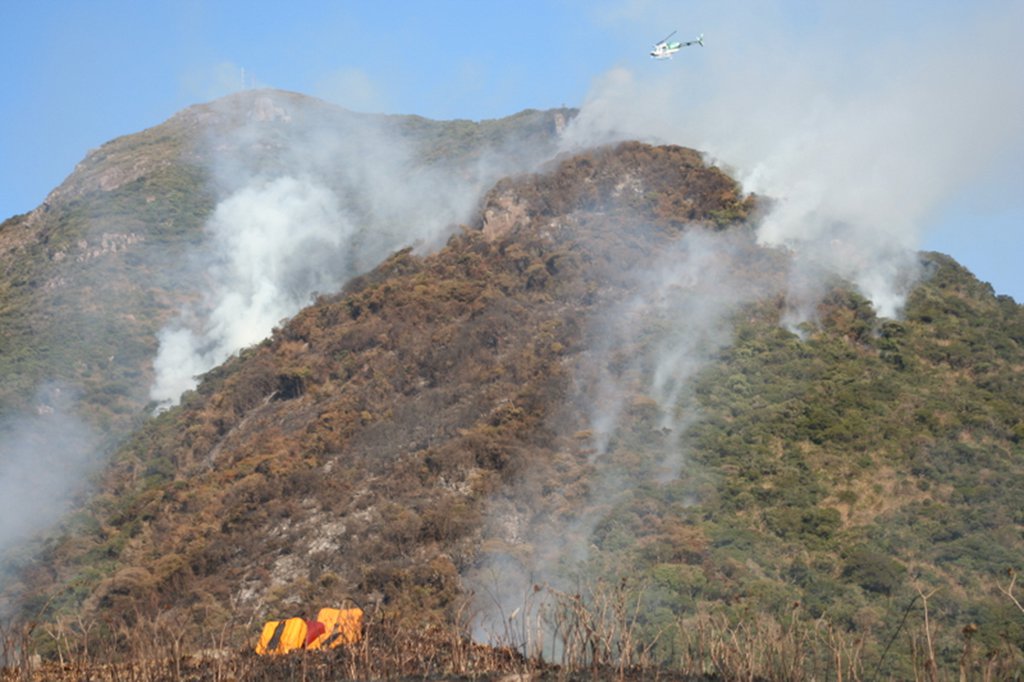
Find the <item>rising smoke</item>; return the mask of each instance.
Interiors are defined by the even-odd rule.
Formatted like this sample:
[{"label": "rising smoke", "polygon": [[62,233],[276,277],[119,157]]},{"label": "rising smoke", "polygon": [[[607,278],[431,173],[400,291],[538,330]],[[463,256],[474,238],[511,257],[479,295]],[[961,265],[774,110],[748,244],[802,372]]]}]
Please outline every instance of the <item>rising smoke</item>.
[{"label": "rising smoke", "polygon": [[[635,266],[624,275],[629,296],[602,309],[591,323],[596,341],[573,366],[575,388],[572,403],[583,417],[589,442],[586,459],[588,495],[572,509],[570,522],[529,521],[523,510],[543,508],[543,491],[524,486],[516,500],[497,503],[492,513],[497,527],[512,525],[526,549],[516,554],[496,552],[468,580],[478,594],[475,636],[481,640],[496,639],[556,658],[561,644],[551,629],[551,591],[578,592],[581,567],[601,559],[593,544],[596,529],[620,502],[626,501],[638,486],[670,484],[678,479],[688,459],[681,436],[700,415],[694,388],[696,375],[732,343],[734,319],[746,304],[780,292],[778,280],[756,264],[758,251],[748,231],[711,232],[695,227],[674,241],[660,244],[653,260]],[[617,229],[640,233],[650,229],[640,224],[622,224]],[[646,413],[638,432],[624,425],[637,422],[634,411]]]},{"label": "rising smoke", "polygon": [[0,497],[3,501],[5,512],[0,519],[0,585],[4,582],[4,570],[8,561],[8,552],[58,520],[69,507],[75,494],[83,490],[87,475],[96,463],[95,445],[97,440],[90,428],[74,411],[75,397],[70,390],[54,384],[40,387],[33,401],[34,409],[32,413],[7,416],[0,424]]},{"label": "rising smoke", "polygon": [[227,359],[231,354],[268,336],[275,326],[311,302],[313,295],[337,291],[349,278],[371,269],[393,251],[412,245],[424,251],[441,244],[453,225],[465,220],[484,188],[499,176],[546,158],[553,150],[520,148],[513,160],[492,149],[467,166],[430,167],[418,159],[413,145],[400,137],[386,119],[345,112],[316,101],[268,91],[240,95],[219,102],[228,117],[243,121],[209,140],[220,201],[206,228],[206,239],[195,255],[191,277],[204,283],[200,302],[183,308],[177,318],[160,332],[151,399],[166,405],[177,401],[182,392],[196,385],[196,377]]},{"label": "rising smoke", "polygon": [[[689,233],[655,267],[634,277],[633,296],[596,321],[600,339],[576,371],[577,395],[592,441],[590,493],[567,526],[523,528],[541,490],[524,490],[524,499],[495,506],[494,518],[524,537],[518,552],[496,554],[473,579],[480,597],[476,636],[541,647],[558,646],[543,615],[552,605],[535,586],[578,591],[572,574],[596,553],[591,543],[599,523],[639,485],[657,485],[678,477],[687,461],[681,435],[698,417],[692,380],[732,338],[734,314],[755,297],[786,294],[781,323],[795,332],[811,321],[829,281],[837,275],[855,284],[882,316],[897,317],[918,274],[916,253],[926,224],[944,201],[1005,154],[1007,145],[1021,151],[1024,84],[1010,55],[1020,52],[1012,27],[1023,25],[1020,4],[999,6],[998,16],[968,17],[953,36],[922,26],[907,45],[873,44],[851,51],[841,29],[818,26],[814,41],[780,28],[777,20],[747,6],[742,17],[727,10],[705,26],[707,47],[693,58],[707,65],[696,69],[684,54],[649,71],[615,68],[598,80],[562,139],[566,151],[628,139],[693,146],[738,179],[746,190],[767,197],[772,207],[757,226],[757,242],[788,251],[790,270],[782,282],[737,277],[736,245],[720,234]],[[645,456],[652,464],[638,479],[636,445],[623,430],[627,410],[653,407],[654,426],[665,434]],[[545,644],[524,639],[533,627]],[[951,45],[972,45],[968,57]]]},{"label": "rising smoke", "polygon": [[194,378],[220,363],[238,349],[254,344],[266,336],[274,326],[306,304],[313,292],[337,290],[345,274],[345,248],[353,236],[354,228],[341,209],[335,194],[315,180],[282,176],[272,180],[252,182],[220,202],[208,224],[210,252],[217,256],[209,262],[209,290],[203,310],[185,310],[175,324],[160,331],[160,350],[153,364],[157,379],[150,393],[154,401],[172,401],[194,385]]},{"label": "rising smoke", "polygon": [[[678,436],[693,415],[692,382],[698,372],[732,340],[732,316],[744,304],[771,293],[772,284],[750,277],[750,268],[743,264],[738,252],[747,236],[691,230],[661,252],[656,261],[633,274],[632,296],[607,310],[595,321],[600,341],[578,372],[580,395],[588,410],[593,439],[592,460],[606,456],[618,429],[624,405],[631,395],[648,397],[657,405],[653,426],[672,436],[664,444],[657,477],[667,481],[677,477],[683,463],[676,445]],[[615,359],[626,351],[625,363]]]},{"label": "rising smoke", "polygon": [[622,68],[607,73],[595,86],[566,135],[566,144],[583,146],[623,137],[682,144],[703,150],[711,161],[726,165],[746,190],[773,198],[775,205],[758,230],[761,243],[791,248],[795,255],[790,323],[811,315],[823,277],[833,273],[854,282],[882,316],[897,316],[915,277],[915,255],[928,220],[955,193],[1013,150],[1024,151],[1019,112],[1024,109],[1024,82],[1017,71],[1021,51],[1015,29],[1024,23],[1024,7],[1018,3],[990,3],[942,25],[929,23],[924,11],[896,42],[883,42],[873,33],[850,35],[849,27],[866,27],[877,6],[834,7],[833,23],[785,27],[769,7],[749,7],[708,17],[706,47],[697,54],[684,54],[641,75]]}]

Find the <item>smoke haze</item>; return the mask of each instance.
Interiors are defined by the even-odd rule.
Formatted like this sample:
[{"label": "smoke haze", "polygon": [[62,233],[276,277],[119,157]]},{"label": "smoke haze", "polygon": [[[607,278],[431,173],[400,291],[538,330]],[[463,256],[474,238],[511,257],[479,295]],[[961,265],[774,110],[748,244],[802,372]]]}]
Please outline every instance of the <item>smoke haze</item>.
[{"label": "smoke haze", "polygon": [[210,246],[218,259],[209,265],[209,291],[203,313],[186,311],[175,326],[164,329],[160,335],[160,351],[153,364],[157,378],[150,395],[155,401],[172,401],[194,385],[194,377],[223,362],[231,354],[264,338],[278,322],[299,310],[315,291],[330,291],[339,287],[346,268],[333,260],[345,258],[342,249],[354,231],[349,221],[345,220],[335,194],[314,180],[283,176],[273,180],[249,184],[220,203],[209,223]]},{"label": "smoke haze", "polygon": [[3,501],[5,512],[0,520],[0,563],[4,562],[8,551],[57,521],[68,508],[75,493],[82,490],[86,477],[96,460],[94,449],[97,440],[85,422],[76,415],[73,408],[75,400],[69,391],[56,385],[46,385],[37,391],[34,413],[8,416],[0,424],[0,497]]},{"label": "smoke haze", "polygon": [[[780,293],[781,282],[766,265],[750,231],[711,232],[694,226],[672,242],[659,244],[654,260],[636,265],[624,276],[629,296],[604,308],[591,323],[596,341],[573,362],[574,385],[572,403],[588,428],[571,436],[563,426],[561,436],[570,442],[586,434],[586,499],[552,505],[571,510],[567,520],[542,518],[535,510],[548,508],[551,483],[523,484],[516,499],[496,501],[491,513],[492,531],[519,551],[495,553],[482,562],[483,569],[467,578],[478,594],[475,637],[513,643],[526,649],[543,646],[545,655],[557,657],[559,643],[550,628],[551,593],[537,587],[571,593],[580,591],[580,571],[608,560],[594,547],[595,533],[638,488],[676,483],[689,461],[682,438],[688,427],[701,417],[694,389],[697,376],[732,342],[735,316],[748,304]],[[624,223],[617,230],[641,234],[647,227]],[[520,641],[529,631],[543,635],[535,640]]]},{"label": "smoke haze", "polygon": [[[579,397],[588,407],[595,459],[606,456],[618,429],[622,411],[630,395],[652,401],[655,407],[654,426],[669,435],[658,468],[658,477],[669,481],[677,477],[683,462],[676,445],[678,436],[693,417],[692,379],[732,338],[732,316],[742,304],[770,294],[772,285],[737,273],[749,273],[749,268],[741,267],[737,248],[747,237],[693,230],[688,232],[658,256],[658,260],[634,275],[633,296],[603,313],[598,322],[600,343],[577,373],[581,377]],[[615,356],[627,355],[625,364]]]},{"label": "smoke haze", "polygon": [[[747,191],[769,196],[776,204],[760,226],[759,237],[763,244],[787,246],[796,252],[799,286],[790,293],[794,321],[806,316],[813,305],[813,282],[826,272],[853,281],[883,316],[897,316],[914,277],[914,250],[919,247],[926,223],[951,195],[1024,148],[1019,112],[1024,110],[1024,83],[1017,73],[1022,51],[1015,28],[1024,25],[1024,7],[1019,3],[991,3],[980,16],[967,12],[961,21],[928,24],[929,11],[914,16],[903,41],[878,45],[869,29],[871,21],[886,21],[884,9],[869,4],[808,11],[804,24],[785,23],[769,3],[709,16],[694,6],[707,46],[686,48],[674,60],[653,63],[641,73],[618,67],[597,82],[566,134],[566,144],[580,146],[622,138],[675,143],[700,149],[740,180]],[[644,14],[676,15],[659,3],[644,3]],[[640,6],[631,3],[616,17],[635,19]]]},{"label": "smoke haze", "polygon": [[[1024,108],[1024,82],[1017,73],[1021,49],[1012,27],[1024,26],[1024,5],[994,5],[990,15],[965,17],[954,35],[921,21],[902,44],[874,44],[863,8],[831,6],[810,16],[803,25],[787,25],[767,3],[730,10],[703,10],[695,4],[646,2],[624,4],[609,21],[639,21],[661,13],[673,29],[683,4],[704,20],[693,32],[704,31],[706,48],[685,48],[673,61],[653,62],[646,68],[614,68],[598,79],[562,139],[566,151],[627,139],[694,147],[741,182],[745,190],[766,197],[771,208],[757,225],[756,242],[789,251],[790,268],[783,282],[738,276],[737,244],[720,234],[689,233],[648,272],[634,274],[634,296],[608,309],[596,323],[599,339],[575,370],[578,402],[589,423],[591,480],[587,500],[574,509],[570,527],[534,527],[528,536],[523,533],[541,490],[525,490],[521,499],[497,504],[493,512],[497,530],[524,549],[518,555],[496,553],[478,577],[478,637],[511,639],[543,621],[546,599],[534,585],[577,591],[571,577],[593,554],[594,531],[637,486],[674,481],[688,464],[681,435],[700,417],[693,391],[694,378],[733,338],[733,318],[746,302],[783,292],[787,300],[779,322],[794,332],[813,319],[829,279],[839,275],[855,284],[882,316],[897,317],[918,274],[916,253],[929,219],[950,196],[1005,160],[1008,149],[1024,150],[1019,114]],[[664,437],[646,444],[650,451],[638,456],[636,437],[622,431],[628,411],[645,410]]]},{"label": "smoke haze", "polygon": [[520,146],[512,158],[488,149],[469,167],[429,167],[416,158],[416,150],[387,125],[387,117],[371,117],[292,98],[283,92],[231,97],[218,103],[231,116],[242,117],[246,123],[209,139],[218,193],[223,197],[206,226],[206,239],[185,279],[202,282],[201,301],[183,309],[177,319],[160,332],[151,399],[166,405],[177,401],[182,392],[196,386],[196,377],[221,363],[233,353],[270,335],[273,327],[310,303],[316,293],[336,292],[350,278],[372,268],[392,252],[411,245],[425,251],[442,244],[452,226],[465,220],[483,190],[500,175],[537,163],[553,151]]}]

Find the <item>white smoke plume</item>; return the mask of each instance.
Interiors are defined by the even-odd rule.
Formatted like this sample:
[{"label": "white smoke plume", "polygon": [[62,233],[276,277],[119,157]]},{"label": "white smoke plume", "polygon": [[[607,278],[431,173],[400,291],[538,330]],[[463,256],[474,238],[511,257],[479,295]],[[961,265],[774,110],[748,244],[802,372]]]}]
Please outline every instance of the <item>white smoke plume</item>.
[{"label": "white smoke plume", "polygon": [[[1024,130],[1018,113],[1024,109],[1024,81],[1018,73],[1022,53],[1017,28],[1024,24],[1024,4],[992,2],[973,5],[954,21],[929,22],[930,4],[895,42],[879,43],[874,33],[854,33],[886,17],[876,3],[832,4],[807,25],[785,25],[770,2],[706,10],[691,7],[706,34],[704,48],[695,47],[640,73],[623,68],[613,70],[597,82],[566,134],[566,144],[582,146],[613,139],[632,138],[680,144],[700,149],[736,176],[747,190],[775,199],[774,208],[759,228],[762,243],[789,247],[795,252],[803,289],[790,292],[794,322],[812,310],[817,289],[808,284],[829,272],[852,280],[883,316],[897,316],[913,279],[914,251],[920,245],[925,224],[953,192],[974,181],[982,173],[1024,149]],[[657,3],[645,3],[646,14],[673,14]],[[621,16],[631,18],[639,6],[634,3]]]},{"label": "white smoke plume", "polygon": [[[785,292],[788,304],[781,323],[794,330],[812,317],[828,280],[837,275],[851,280],[884,316],[897,316],[916,275],[916,251],[926,222],[948,195],[1003,158],[1007,145],[1020,149],[1024,83],[1010,54],[1020,53],[1012,27],[1022,25],[1021,5],[991,5],[997,12],[963,21],[955,37],[929,26],[919,26],[906,44],[864,45],[860,52],[850,50],[845,28],[862,22],[816,24],[813,38],[781,25],[768,4],[700,11],[695,3],[630,3],[618,20],[687,6],[708,20],[704,47],[643,69],[615,68],[598,80],[562,139],[566,151],[626,139],[693,146],[738,179],[747,190],[770,198],[771,209],[758,226],[757,242],[790,249],[792,266],[785,283],[737,276],[736,247],[724,234],[689,233],[646,274],[635,275],[633,297],[607,310],[598,325],[600,341],[576,367],[577,402],[587,416],[591,443],[587,500],[573,508],[573,521],[556,528],[529,517],[539,490],[524,489],[522,498],[496,504],[493,515],[513,551],[494,555],[477,578],[480,614],[475,635],[506,640],[525,648],[557,645],[542,614],[550,607],[538,585],[576,592],[572,577],[580,564],[601,554],[592,546],[595,530],[639,485],[656,485],[678,478],[688,462],[681,435],[699,418],[693,379],[732,341],[734,317],[748,301]],[[624,425],[636,423],[636,407],[653,413],[653,426],[665,436],[638,440]],[[530,630],[543,636],[544,643],[525,641]],[[970,56],[952,46],[971,45]],[[864,12],[847,6],[839,14]],[[636,466],[647,467],[638,479]]]},{"label": "white smoke plume", "polygon": [[[691,390],[694,377],[732,338],[732,316],[742,304],[770,293],[769,285],[736,274],[748,271],[737,264],[736,245],[748,237],[692,229],[658,256],[658,260],[636,274],[632,297],[604,312],[599,322],[601,345],[593,350],[582,372],[581,399],[589,408],[595,460],[608,454],[622,416],[623,407],[631,395],[657,405],[656,427],[671,436],[664,445],[664,457],[658,468],[658,477],[670,481],[678,475],[683,462],[676,445],[679,434],[694,416]],[[625,352],[629,356],[624,365],[615,358]]]},{"label": "white smoke plume", "polygon": [[[465,220],[483,189],[499,175],[514,169],[534,152],[519,149],[516,163],[500,159],[496,149],[469,169],[428,168],[416,159],[414,149],[392,129],[386,129],[387,119],[346,112],[320,102],[270,90],[228,98],[220,104],[229,119],[243,122],[217,134],[209,143],[220,201],[206,228],[206,240],[195,256],[192,278],[201,283],[200,301],[183,309],[177,319],[159,333],[160,347],[154,365],[156,377],[150,396],[164,405],[177,402],[182,392],[196,386],[196,377],[227,359],[231,354],[268,336],[275,326],[311,302],[314,294],[335,292],[350,278],[372,268],[393,251],[412,245],[423,251],[441,244],[453,225]],[[535,151],[538,161],[554,149]]]},{"label": "white smoke plume", "polygon": [[68,508],[75,494],[83,489],[87,475],[98,459],[94,450],[98,440],[89,427],[73,410],[74,398],[68,390],[55,385],[46,385],[37,390],[34,413],[8,416],[0,424],[0,497],[3,501],[5,512],[0,519],[0,563],[4,563],[10,550],[55,523]]},{"label": "white smoke plume", "polygon": [[[530,508],[538,508],[541,491],[524,487],[521,499],[496,504],[492,513],[497,525],[527,526],[511,534],[523,542],[520,553],[488,556],[481,570],[468,578],[478,597],[475,637],[516,644],[531,652],[557,658],[560,641],[551,628],[552,595],[534,586],[570,593],[580,589],[576,583],[581,569],[591,560],[602,561],[593,545],[595,531],[619,502],[628,498],[638,485],[663,485],[677,480],[688,460],[681,436],[700,416],[694,389],[697,376],[732,342],[734,319],[746,304],[779,293],[779,284],[749,260],[755,250],[752,235],[742,232],[711,232],[695,227],[661,249],[654,260],[629,273],[631,295],[601,311],[593,322],[598,342],[574,365],[575,391],[573,402],[585,416],[590,444],[587,465],[588,496],[574,507],[569,524],[527,520]],[[639,410],[647,415],[639,420],[628,412]],[[640,226],[622,225],[621,230],[643,230]],[[525,638],[531,632],[539,636],[527,642]]]},{"label": "white smoke plume", "polygon": [[[284,176],[268,181],[249,184],[220,203],[208,225],[211,252],[217,255],[209,276],[210,288],[204,313],[189,311],[175,325],[160,332],[160,351],[153,364],[157,378],[150,395],[155,401],[172,401],[194,385],[194,377],[219,364],[237,350],[260,341],[278,323],[306,304],[313,292],[337,289],[346,271],[344,247],[354,230],[342,212],[335,194],[314,180]],[[191,328],[188,317],[203,316]]]}]

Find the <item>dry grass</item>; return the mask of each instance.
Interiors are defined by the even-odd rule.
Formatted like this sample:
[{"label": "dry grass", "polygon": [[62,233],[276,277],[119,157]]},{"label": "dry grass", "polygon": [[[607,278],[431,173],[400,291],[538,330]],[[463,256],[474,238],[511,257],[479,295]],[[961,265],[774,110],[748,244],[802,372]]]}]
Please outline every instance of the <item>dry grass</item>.
[{"label": "dry grass", "polygon": [[[250,648],[232,649],[223,644],[247,633],[224,630],[210,637],[211,649],[184,651],[182,630],[173,623],[158,623],[118,633],[114,641],[85,643],[82,638],[91,631],[80,623],[56,623],[45,627],[8,627],[1,632],[0,682],[149,682],[308,681],[389,679],[564,680],[585,679],[707,681],[719,680],[854,681],[904,678],[908,673],[893,673],[876,654],[866,655],[864,639],[839,630],[823,620],[809,622],[799,617],[800,604],[794,604],[788,620],[759,614],[737,623],[717,614],[694,614],[641,638],[642,594],[621,584],[579,594],[537,586],[490,646],[471,641],[468,608],[459,612],[450,624],[427,625],[380,610],[367,619],[361,642],[330,651],[298,652],[283,656],[256,656]],[[972,646],[970,627],[963,630],[964,646],[958,664],[944,669],[932,649],[933,624],[928,617],[926,594],[910,606],[892,641],[899,644],[881,654],[894,659],[898,648],[911,665],[911,677],[918,680],[1019,680],[1023,661],[1007,647],[1005,652],[976,651]],[[672,639],[676,654],[671,662],[655,660],[655,645]],[[35,650],[49,644],[52,658],[43,662]]]}]

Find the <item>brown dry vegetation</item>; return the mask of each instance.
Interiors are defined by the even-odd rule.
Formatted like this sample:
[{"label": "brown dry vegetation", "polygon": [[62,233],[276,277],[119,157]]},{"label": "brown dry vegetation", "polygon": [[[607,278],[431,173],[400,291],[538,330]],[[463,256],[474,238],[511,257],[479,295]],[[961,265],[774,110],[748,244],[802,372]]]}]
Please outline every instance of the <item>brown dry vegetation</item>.
[{"label": "brown dry vegetation", "polygon": [[[524,177],[517,193],[530,215],[528,224],[499,236],[468,228],[436,256],[421,258],[403,250],[336,296],[323,297],[264,342],[208,374],[197,391],[184,397],[182,406],[153,420],[118,454],[102,484],[102,493],[80,518],[93,529],[54,546],[28,577],[31,585],[74,584],[88,612],[116,613],[131,621],[136,605],[151,603],[160,610],[208,605],[214,623],[231,613],[252,615],[305,606],[326,594],[383,595],[419,611],[443,613],[458,593],[458,574],[476,554],[485,502],[500,490],[515,487],[525,473],[544,477],[560,451],[579,467],[583,457],[581,444],[555,442],[546,414],[567,396],[566,359],[586,348],[588,312],[609,296],[621,295],[624,270],[678,232],[685,219],[663,216],[660,201],[670,193],[703,219],[737,204],[735,183],[715,169],[704,168],[692,150],[632,145],[567,159],[545,175]],[[606,202],[623,178],[629,179],[629,202]],[[646,221],[654,230],[624,230],[620,225]]]},{"label": "brown dry vegetation", "polygon": [[[791,604],[789,617],[781,620],[756,611],[737,624],[722,616],[701,613],[664,626],[653,640],[641,636],[642,595],[622,584],[583,595],[548,590],[526,605],[528,628],[494,637],[491,645],[476,644],[469,635],[468,609],[460,609],[450,623],[426,625],[395,619],[386,610],[376,609],[365,623],[361,641],[330,651],[298,651],[282,656],[256,656],[249,647],[231,647],[236,623],[225,624],[204,648],[186,646],[185,623],[166,618],[144,622],[117,632],[121,644],[116,650],[101,641],[88,647],[89,625],[60,621],[45,627],[45,636],[56,644],[56,655],[46,662],[34,653],[32,631],[1,631],[0,681],[6,682],[69,682],[78,680],[152,682],[203,682],[300,680],[305,682],[361,679],[570,680],[632,680],[659,679],[689,682],[792,680],[890,680],[882,660],[869,660],[866,637],[843,631],[823,619],[808,622],[800,617],[800,603]],[[960,680],[1017,680],[1022,659],[1010,651],[986,652],[973,642],[976,626],[964,627],[956,670]],[[913,652],[912,670],[914,679],[950,679],[936,662],[933,626],[929,623],[928,600],[933,594],[918,593],[920,609],[909,622],[906,617],[887,644],[902,635]],[[654,651],[659,638],[670,642],[680,653],[670,665],[659,661]],[[558,652],[543,652],[544,633],[553,632],[563,644]],[[1012,580],[1005,590],[1014,600]]]},{"label": "brown dry vegetation", "polygon": [[[595,317],[630,295],[634,273],[687,231],[716,231],[731,241],[729,268],[752,282],[779,282],[787,256],[757,246],[748,222],[758,203],[691,150],[630,143],[556,160],[545,172],[501,181],[482,201],[478,218],[430,257],[402,250],[337,294],[323,296],[261,342],[209,373],[180,406],[148,422],[115,457],[92,498],[22,576],[23,614],[40,622],[26,651],[89,661],[83,642],[92,641],[108,659],[160,660],[163,672],[121,679],[177,679],[180,649],[248,646],[263,619],[307,612],[349,596],[381,606],[380,638],[368,635],[363,654],[264,662],[233,652],[226,663],[203,663],[181,679],[359,678],[417,676],[535,675],[690,676],[700,679],[874,679],[878,674],[1009,678],[1021,660],[1024,623],[1001,594],[995,567],[1020,557],[1020,417],[1013,404],[1024,392],[1020,377],[1005,370],[1024,361],[1022,312],[940,257],[931,256],[932,278],[912,296],[906,322],[878,321],[867,302],[840,282],[821,307],[821,325],[804,342],[777,326],[781,301],[772,295],[744,307],[736,321],[736,338],[695,382],[703,416],[680,440],[693,465],[663,487],[645,483],[646,453],[669,440],[654,423],[655,401],[639,392],[629,395],[617,457],[622,476],[638,479],[631,495],[595,500],[590,424],[572,386],[596,339]],[[548,550],[530,543],[535,535],[558,537],[588,505],[605,513],[590,539],[602,556],[577,593],[539,584],[546,601],[523,604],[566,644],[562,658],[538,659],[531,630],[491,633],[522,657],[471,645],[463,580],[488,553],[533,558]],[[609,364],[624,368],[643,340],[610,354]],[[942,586],[930,604],[933,621],[925,621],[919,598]],[[159,638],[161,655],[140,653],[148,637]],[[150,623],[166,630],[146,636]]]}]

